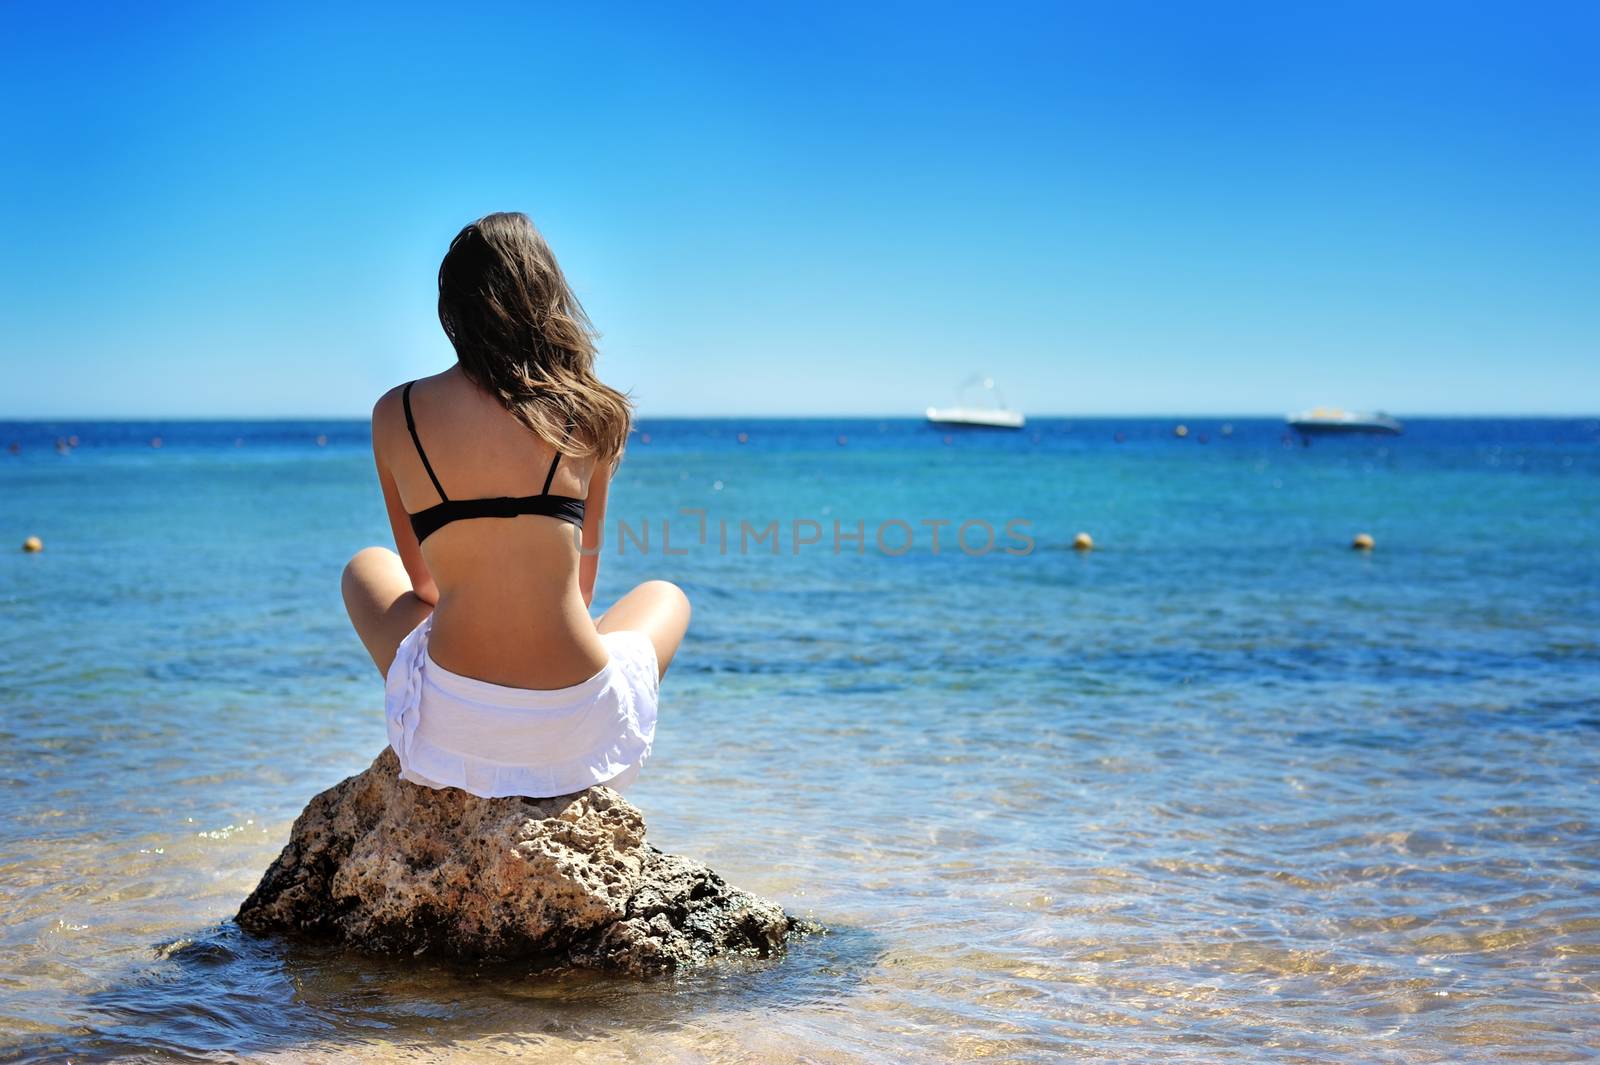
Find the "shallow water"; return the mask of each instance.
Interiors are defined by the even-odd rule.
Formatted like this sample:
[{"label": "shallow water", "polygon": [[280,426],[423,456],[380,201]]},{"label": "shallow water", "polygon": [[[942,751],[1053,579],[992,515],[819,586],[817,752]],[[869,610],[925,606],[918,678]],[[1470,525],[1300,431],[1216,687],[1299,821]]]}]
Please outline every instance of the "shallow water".
[{"label": "shallow water", "polygon": [[[654,841],[830,927],[786,958],[645,983],[371,959],[244,937],[227,924],[311,794],[364,767],[384,744],[379,682],[341,614],[336,575],[351,552],[387,537],[363,426],[343,423],[0,424],[0,514],[0,544],[39,534],[43,553],[0,555],[0,1059],[731,1061],[1563,1061],[1594,1057],[1600,984],[1600,425],[1592,421],[1421,421],[1400,438],[1286,442],[1276,422],[1193,420],[1180,440],[1167,420],[1042,422],[1019,434],[944,434],[912,422],[655,422],[642,426],[612,496],[629,538],[610,533],[599,599],[653,575],[678,580],[697,605],[689,640],[668,678],[656,756],[630,796],[648,815]],[[968,555],[951,538],[970,519],[997,530],[994,549]],[[739,523],[776,521],[781,540],[740,546]],[[821,543],[793,547],[794,521],[815,522]],[[1377,537],[1371,556],[1347,549],[1357,530]],[[950,519],[935,555],[924,520]],[[1070,550],[1078,530],[1093,532],[1097,551]],[[71,433],[81,445],[63,457],[50,444]]]}]

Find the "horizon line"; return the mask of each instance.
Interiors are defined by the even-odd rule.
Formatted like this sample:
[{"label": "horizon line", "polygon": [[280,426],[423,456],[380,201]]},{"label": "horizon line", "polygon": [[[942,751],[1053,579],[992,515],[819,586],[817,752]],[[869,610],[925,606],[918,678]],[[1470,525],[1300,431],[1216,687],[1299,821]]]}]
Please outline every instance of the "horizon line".
[{"label": "horizon line", "polygon": [[[67,422],[130,423],[155,422],[247,423],[254,422],[370,422],[370,414],[292,414],[204,415],[172,414],[148,415],[43,415],[17,416],[0,414],[0,423],[25,425]],[[851,421],[926,421],[922,415],[901,413],[819,413],[644,414],[634,417],[634,424],[665,421],[795,421],[818,420]],[[1161,419],[1222,420],[1285,420],[1292,415],[1285,412],[1148,412],[1131,411],[1092,413],[1042,413],[1025,415],[1029,421]],[[1464,411],[1440,412],[1382,412],[1395,417],[1417,420],[1482,419],[1600,419],[1600,411]]]}]

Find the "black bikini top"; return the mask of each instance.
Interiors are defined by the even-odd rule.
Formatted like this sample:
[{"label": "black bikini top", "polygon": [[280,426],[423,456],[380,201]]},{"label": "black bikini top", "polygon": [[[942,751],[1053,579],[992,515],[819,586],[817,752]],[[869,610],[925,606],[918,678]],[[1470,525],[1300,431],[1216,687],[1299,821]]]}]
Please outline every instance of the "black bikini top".
[{"label": "black bikini top", "polygon": [[561,458],[560,452],[554,456],[540,494],[532,496],[484,498],[465,500],[450,500],[435,474],[421,443],[415,427],[410,398],[412,383],[405,384],[402,395],[407,426],[423,465],[440,497],[441,502],[409,516],[412,527],[419,544],[441,527],[458,520],[486,517],[508,518],[523,515],[540,515],[552,517],[581,527],[584,520],[585,503],[582,499],[550,494],[549,489]]}]

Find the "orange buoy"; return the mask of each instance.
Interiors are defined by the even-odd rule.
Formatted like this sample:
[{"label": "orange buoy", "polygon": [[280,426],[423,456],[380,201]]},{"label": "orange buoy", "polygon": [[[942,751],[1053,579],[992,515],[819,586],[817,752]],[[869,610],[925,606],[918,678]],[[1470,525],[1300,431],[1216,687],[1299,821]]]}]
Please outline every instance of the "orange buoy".
[{"label": "orange buoy", "polygon": [[1072,545],[1075,551],[1086,552],[1092,550],[1094,546],[1092,537],[1086,532],[1078,532],[1074,538]]},{"label": "orange buoy", "polygon": [[1351,541],[1351,549],[1364,552],[1369,552],[1373,550],[1375,546],[1374,538],[1368,533],[1363,532],[1355,535]]},{"label": "orange buoy", "polygon": [[36,536],[30,536],[25,539],[22,545],[22,550],[27,553],[37,553],[43,550],[43,544],[41,539]]}]

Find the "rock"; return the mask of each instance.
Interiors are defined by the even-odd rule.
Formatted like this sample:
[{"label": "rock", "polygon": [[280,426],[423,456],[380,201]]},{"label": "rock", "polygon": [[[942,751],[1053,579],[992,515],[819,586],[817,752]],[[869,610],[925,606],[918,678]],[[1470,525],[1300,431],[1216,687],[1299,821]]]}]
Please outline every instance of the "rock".
[{"label": "rock", "polygon": [[603,786],[555,799],[479,798],[456,789],[435,790],[400,781],[395,754],[387,748],[369,768],[314,797],[296,821],[288,843],[236,915],[239,926],[256,934],[281,933],[336,940],[375,953],[482,959],[524,959],[639,974],[672,971],[729,952],[766,957],[782,952],[789,937],[815,928],[786,915],[776,904],[728,886],[715,872],[689,859],[663,853],[646,843],[643,815],[617,793]]}]

